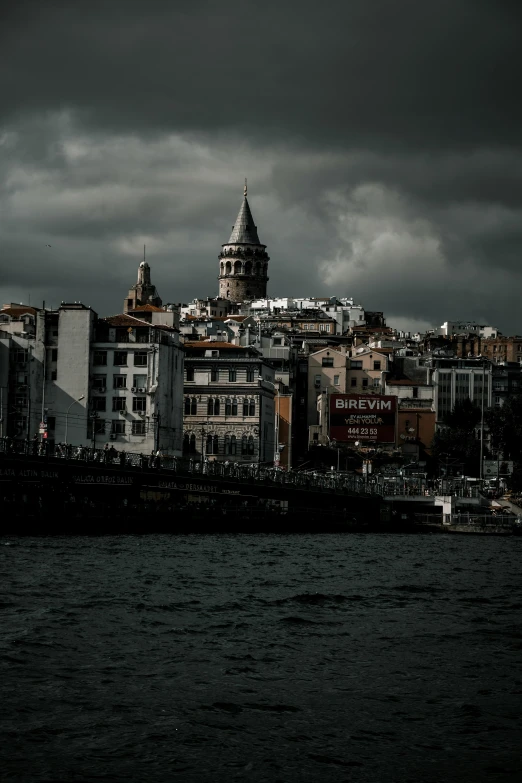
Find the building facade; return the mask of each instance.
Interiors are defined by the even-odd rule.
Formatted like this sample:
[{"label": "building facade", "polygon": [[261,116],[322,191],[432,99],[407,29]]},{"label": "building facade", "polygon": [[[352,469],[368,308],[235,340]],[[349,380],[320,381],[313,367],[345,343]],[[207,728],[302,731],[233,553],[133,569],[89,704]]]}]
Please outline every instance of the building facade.
[{"label": "building facade", "polygon": [[[170,454],[181,455],[182,430],[183,352],[176,327],[152,323],[124,314],[101,320],[91,308],[77,302],[62,305],[56,310],[36,310],[34,335],[0,335],[0,381],[7,372],[6,401],[3,394],[0,406],[7,410],[2,434],[18,439],[31,439],[36,435],[42,441],[88,447],[102,448],[107,442],[118,450],[145,453],[160,449]],[[172,320],[167,312],[166,321]]]},{"label": "building facade", "polygon": [[275,385],[274,370],[255,349],[212,340],[185,343],[184,423],[183,454],[199,460],[242,461],[253,463],[273,463],[277,437],[274,405]]}]

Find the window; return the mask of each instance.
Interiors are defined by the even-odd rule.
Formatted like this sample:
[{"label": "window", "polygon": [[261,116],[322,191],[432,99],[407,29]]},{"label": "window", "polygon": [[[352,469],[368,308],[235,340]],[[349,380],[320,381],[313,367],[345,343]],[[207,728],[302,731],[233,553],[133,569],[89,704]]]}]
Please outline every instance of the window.
[{"label": "window", "polygon": [[219,441],[217,435],[208,434],[206,442],[206,454],[211,455],[217,455],[219,452]]},{"label": "window", "polygon": [[273,338],[273,345],[276,346],[281,346],[282,344],[282,338],[280,337],[277,337]]},{"label": "window", "polygon": [[321,384],[321,374],[316,374],[314,377],[314,386],[317,388],[319,388]]},{"label": "window", "polygon": [[246,373],[246,381],[249,382],[253,382],[255,378],[254,377],[254,369],[250,368],[247,368]]},{"label": "window", "polygon": [[368,379],[363,379],[362,382],[362,386],[363,388],[367,388],[368,386]]},{"label": "window", "polygon": [[147,352],[143,351],[138,351],[134,353],[134,366],[147,367]]},{"label": "window", "polygon": [[412,390],[412,397],[414,398],[418,398],[418,389],[417,387],[413,387]]},{"label": "window", "polygon": [[143,374],[135,374],[134,373],[133,378],[132,386],[135,387],[139,388],[143,388],[147,386],[147,375]]},{"label": "window", "polygon": [[238,408],[237,401],[234,397],[234,399],[227,398],[225,405],[225,415],[230,416],[230,415],[234,416],[238,416]]},{"label": "window", "polygon": [[185,397],[184,404],[184,415],[190,415],[191,413],[191,398],[187,397]]},{"label": "window", "polygon": [[18,363],[25,363],[27,360],[27,351],[23,350],[17,350],[15,353],[15,362]]},{"label": "window", "polygon": [[111,433],[114,434],[121,435],[125,434],[125,427],[126,423],[124,420],[116,419],[111,422]]},{"label": "window", "polygon": [[328,357],[328,356],[322,358],[322,366],[325,367],[332,367],[334,366],[334,362],[333,357]]},{"label": "window", "polygon": [[355,378],[351,378],[351,384],[350,382],[351,387],[356,387],[357,383],[357,379]]},{"label": "window", "polygon": [[132,402],[132,408],[133,412],[138,412],[142,413],[146,412],[146,402],[147,398],[144,396],[134,396]]},{"label": "window", "polygon": [[132,309],[133,305],[133,301],[132,299],[128,299],[127,302],[127,307],[128,309]]},{"label": "window", "polygon": [[98,390],[107,388],[106,387],[106,375],[94,375],[93,378],[93,389]]},{"label": "window", "polygon": [[211,370],[211,382],[217,382],[219,379],[219,369],[216,367],[212,367]]},{"label": "window", "polygon": [[126,409],[126,401],[125,397],[112,397],[112,412],[125,411]]},{"label": "window", "polygon": [[324,331],[322,332],[329,331],[330,331],[330,324],[328,323],[320,323],[319,326],[319,331]]},{"label": "window", "polygon": [[237,379],[237,372],[236,368],[230,367],[229,370],[229,379],[228,377],[229,382],[235,382]]},{"label": "window", "polygon": [[242,455],[254,455],[254,439],[252,435],[249,436],[243,435],[242,440]]},{"label": "window", "polygon": [[93,397],[91,407],[92,411],[105,412],[106,410],[106,398],[99,396],[97,397]]},{"label": "window", "polygon": [[127,351],[114,351],[114,358],[113,362],[114,366],[127,366]]},{"label": "window", "polygon": [[147,329],[138,329],[136,332],[136,341],[141,344],[150,342],[149,341],[149,330]]},{"label": "window", "polygon": [[373,381],[373,387],[376,388],[380,387],[380,379],[378,378],[374,378]]},{"label": "window", "polygon": [[129,333],[126,328],[117,328],[115,331],[115,342],[120,343],[125,343],[129,342]]},{"label": "window", "polygon": [[335,386],[339,386],[339,375],[334,375],[334,384]]},{"label": "window", "polygon": [[51,373],[51,379],[52,381],[56,381],[57,379],[57,372],[58,371],[54,370]]},{"label": "window", "polygon": [[362,369],[362,360],[351,360],[350,363],[350,367],[353,369]]},{"label": "window", "polygon": [[58,358],[58,350],[56,349],[52,349],[51,352],[51,360],[52,362],[56,362]]},{"label": "window", "polygon": [[211,416],[220,414],[220,402],[218,398],[209,398],[207,404],[207,415]]},{"label": "window", "polygon": [[245,399],[243,406],[243,416],[255,416],[255,399]]},{"label": "window", "polygon": [[373,363],[373,369],[376,370],[381,370],[381,361],[375,360]]},{"label": "window", "polygon": [[100,365],[104,367],[107,363],[107,351],[94,351],[93,359],[91,363]]},{"label": "window", "polygon": [[187,367],[186,370],[186,381],[189,382],[193,382],[194,380],[194,368],[192,367]]},{"label": "window", "polygon": [[146,434],[146,422],[141,420],[132,420],[132,426],[131,435],[140,435],[142,436]]},{"label": "window", "polygon": [[190,434],[185,432],[183,439],[183,454],[192,454],[196,453],[196,437],[194,433]]},{"label": "window", "polygon": [[225,435],[225,455],[235,456],[237,453],[237,440],[235,435]]},{"label": "window", "polygon": [[125,374],[121,374],[117,375],[113,375],[113,389],[122,389],[126,388],[127,375]]}]

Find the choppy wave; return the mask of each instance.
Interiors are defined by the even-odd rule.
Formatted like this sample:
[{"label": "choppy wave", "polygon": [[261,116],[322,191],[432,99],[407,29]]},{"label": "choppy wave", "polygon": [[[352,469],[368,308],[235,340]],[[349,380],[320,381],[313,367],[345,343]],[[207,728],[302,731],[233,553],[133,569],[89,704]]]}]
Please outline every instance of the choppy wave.
[{"label": "choppy wave", "polygon": [[519,573],[522,540],[392,536],[207,536],[8,539],[0,549],[2,632],[0,636],[0,711],[2,779],[22,782],[107,783],[222,782],[233,780],[332,783],[344,780],[437,783],[441,780],[477,783],[520,779],[519,727],[522,582]]}]

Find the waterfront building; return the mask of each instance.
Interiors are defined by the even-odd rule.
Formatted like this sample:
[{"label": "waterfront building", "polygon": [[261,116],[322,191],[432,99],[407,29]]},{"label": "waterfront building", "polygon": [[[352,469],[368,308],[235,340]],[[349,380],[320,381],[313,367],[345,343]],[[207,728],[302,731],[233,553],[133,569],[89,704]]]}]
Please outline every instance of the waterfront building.
[{"label": "waterfront building", "polygon": [[183,453],[198,460],[241,461],[253,463],[273,463],[276,444],[276,423],[274,407],[275,383],[274,370],[255,348],[242,346],[216,340],[184,342],[185,360]]},{"label": "waterfront building", "polygon": [[123,314],[103,319],[80,302],[64,303],[56,310],[34,310],[34,330],[30,333],[10,334],[0,326],[0,406],[3,410],[2,434],[18,439],[31,439],[36,435],[39,441],[101,448],[107,443],[119,450],[147,453],[159,449],[171,454],[181,454],[182,432],[183,349],[179,341],[179,331],[173,324],[175,313],[166,310],[162,317],[157,310],[149,312],[150,321]]}]

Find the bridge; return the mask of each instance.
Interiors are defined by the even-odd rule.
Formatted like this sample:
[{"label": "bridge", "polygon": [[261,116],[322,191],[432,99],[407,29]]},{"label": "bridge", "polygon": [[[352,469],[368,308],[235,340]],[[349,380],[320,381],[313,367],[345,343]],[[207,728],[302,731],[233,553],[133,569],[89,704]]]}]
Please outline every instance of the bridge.
[{"label": "bridge", "polygon": [[0,443],[0,491],[3,509],[0,533],[17,533],[23,528],[35,532],[187,532],[271,530],[298,532],[310,530],[316,532],[381,526],[389,518],[388,509],[377,486],[367,487],[359,476],[345,474],[286,471],[257,464],[206,462],[189,459],[85,448],[57,447],[46,449],[39,444],[3,439]]}]

